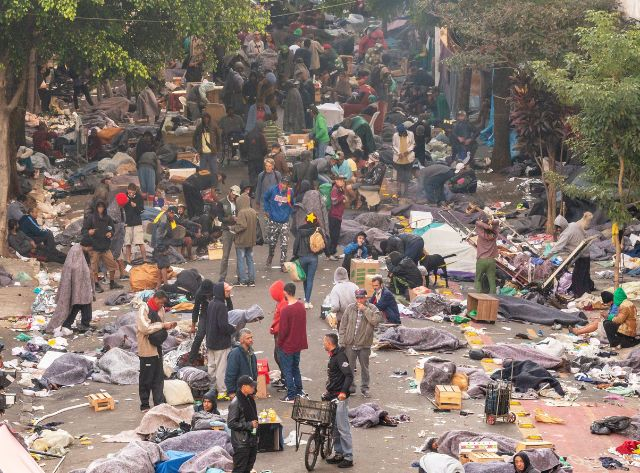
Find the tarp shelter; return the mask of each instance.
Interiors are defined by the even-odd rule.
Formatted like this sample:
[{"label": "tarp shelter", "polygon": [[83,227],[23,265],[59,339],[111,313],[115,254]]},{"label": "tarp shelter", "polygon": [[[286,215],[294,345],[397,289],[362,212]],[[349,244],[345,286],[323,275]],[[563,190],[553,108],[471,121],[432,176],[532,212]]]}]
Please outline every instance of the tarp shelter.
[{"label": "tarp shelter", "polygon": [[3,424],[0,427],[0,471],[9,473],[45,473],[30,455],[22,446],[9,430],[7,426]]},{"label": "tarp shelter", "polygon": [[431,224],[414,231],[417,234],[421,234],[425,244],[425,249],[431,254],[438,254],[444,256],[452,254],[457,255],[446,260],[448,271],[462,272],[475,274],[476,256],[476,251],[474,247],[462,238],[460,234],[449,225],[437,222]]}]

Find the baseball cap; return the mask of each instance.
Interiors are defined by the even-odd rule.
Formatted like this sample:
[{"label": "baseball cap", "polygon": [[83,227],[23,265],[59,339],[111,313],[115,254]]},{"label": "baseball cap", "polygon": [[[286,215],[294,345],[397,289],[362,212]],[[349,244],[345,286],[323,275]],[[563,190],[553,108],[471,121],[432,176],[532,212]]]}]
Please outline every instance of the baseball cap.
[{"label": "baseball cap", "polygon": [[281,177],[281,182],[285,183],[289,183],[290,181],[290,177],[287,175],[285,175]]},{"label": "baseball cap", "polygon": [[177,206],[169,206],[167,210],[169,212],[177,213]]},{"label": "baseball cap", "polygon": [[358,298],[365,298],[367,297],[367,293],[366,289],[359,289],[355,290],[355,297]]},{"label": "baseball cap", "polygon": [[257,385],[256,381],[250,376],[246,375],[243,375],[238,378],[237,383],[237,387],[240,388],[245,385],[250,385],[254,387],[254,389]]},{"label": "baseball cap", "polygon": [[230,192],[237,196],[240,196],[241,194],[241,190],[239,186],[238,185],[234,185],[230,187]]}]

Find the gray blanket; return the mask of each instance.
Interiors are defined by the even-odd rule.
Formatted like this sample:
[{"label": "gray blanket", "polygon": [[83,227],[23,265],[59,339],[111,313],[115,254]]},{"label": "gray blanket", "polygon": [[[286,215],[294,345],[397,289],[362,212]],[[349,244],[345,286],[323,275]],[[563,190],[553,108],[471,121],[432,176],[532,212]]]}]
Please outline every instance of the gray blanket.
[{"label": "gray blanket", "polygon": [[96,364],[96,371],[91,378],[97,382],[124,385],[129,385],[138,384],[139,378],[139,360],[138,356],[131,352],[118,348],[113,348],[100,358]]},{"label": "gray blanket", "polygon": [[184,367],[179,369],[177,375],[178,379],[184,381],[188,384],[190,388],[198,390],[204,390],[208,388],[211,384],[211,379],[207,371],[193,367]]},{"label": "gray blanket", "polygon": [[181,465],[178,473],[201,473],[209,470],[207,468],[218,468],[225,471],[230,471],[233,467],[232,453],[227,451],[222,446],[214,446],[200,453]]},{"label": "gray blanket", "polygon": [[466,345],[466,341],[462,341],[452,334],[444,330],[432,327],[420,328],[411,328],[400,326],[398,327],[391,327],[384,332],[379,339],[379,348],[382,349],[386,348],[407,349],[411,348],[417,351],[452,351]]},{"label": "gray blanket", "polygon": [[510,359],[514,361],[524,361],[529,360],[534,362],[547,369],[555,369],[563,363],[562,358],[555,357],[544,353],[531,347],[525,345],[511,344],[496,344],[492,345],[483,346],[482,350],[493,358],[505,360]]},{"label": "gray blanket", "polygon": [[121,450],[113,455],[106,458],[102,458],[92,461],[86,469],[73,470],[71,473],[129,473],[133,472],[140,473],[155,473],[155,464],[169,459],[167,455],[163,452],[157,444],[150,442],[136,441],[130,443]]},{"label": "gray blanket", "polygon": [[609,364],[623,367],[630,368],[632,372],[636,373],[640,372],[640,349],[635,349],[630,353],[625,360],[609,362]]},{"label": "gray blanket", "polygon": [[[499,451],[509,453],[515,453],[516,440],[497,434],[488,432],[476,433],[471,431],[457,430],[452,430],[445,433],[439,437],[437,442],[438,446],[438,453],[446,454],[456,458],[459,456],[459,446],[461,442],[493,441],[497,442]],[[423,452],[426,448],[426,441],[423,450]]]},{"label": "gray blanket", "polygon": [[190,423],[194,412],[192,405],[181,409],[165,404],[160,404],[146,412],[135,432],[141,435],[149,435],[155,433],[159,427],[163,426],[168,429],[173,429],[178,427],[181,422],[185,422]]},{"label": "gray blanket", "polygon": [[488,384],[492,381],[488,374],[481,368],[465,366],[458,366],[457,371],[467,375],[469,384],[467,394],[472,398],[480,398],[485,396]]},{"label": "gray blanket", "polygon": [[349,410],[349,414],[350,422],[353,427],[364,428],[370,428],[376,426],[380,423],[380,416],[385,417],[388,413],[380,408],[378,404],[374,403],[366,403]]},{"label": "gray blanket", "polygon": [[544,325],[551,325],[558,323],[564,326],[577,325],[582,325],[586,324],[588,320],[584,313],[580,312],[572,313],[566,313],[554,308],[545,306],[523,299],[507,296],[498,296],[500,300],[498,314],[508,320],[524,321]]},{"label": "gray blanket", "polygon": [[159,444],[164,451],[173,450],[196,453],[204,452],[212,447],[217,446],[221,447],[227,452],[232,453],[233,451],[229,436],[226,432],[217,430],[200,430],[196,431],[191,431],[179,436],[165,440]]},{"label": "gray blanket", "polygon": [[446,385],[451,384],[451,380],[456,371],[456,367],[455,363],[445,359],[437,357],[431,357],[423,363],[424,375],[420,383],[420,394],[432,396],[434,394],[436,385]]},{"label": "gray blanket", "polygon": [[354,221],[368,228],[376,228],[384,232],[387,232],[391,230],[391,217],[387,215],[382,214],[375,212],[368,212],[357,215],[354,219]]},{"label": "gray blanket", "polygon": [[499,462],[483,463],[469,462],[463,465],[465,473],[515,473],[515,467],[510,463]]},{"label": "gray blanket", "polygon": [[43,376],[49,383],[61,386],[67,386],[84,383],[93,369],[93,363],[80,355],[72,353],[67,353],[54,360],[52,364],[44,371]]}]

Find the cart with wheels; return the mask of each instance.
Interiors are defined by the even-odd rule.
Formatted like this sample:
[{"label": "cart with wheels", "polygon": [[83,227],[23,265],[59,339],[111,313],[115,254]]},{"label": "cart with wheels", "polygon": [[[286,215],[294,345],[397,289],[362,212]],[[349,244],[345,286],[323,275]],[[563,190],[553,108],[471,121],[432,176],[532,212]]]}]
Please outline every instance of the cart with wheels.
[{"label": "cart with wheels", "polygon": [[487,388],[484,413],[485,413],[485,422],[490,425],[494,425],[498,419],[511,423],[515,423],[516,419],[516,414],[510,411],[511,396],[513,384],[513,362],[509,381],[500,380],[489,383]]},{"label": "cart with wheels", "polygon": [[[304,434],[309,436],[305,450],[305,466],[308,471],[312,471],[315,467],[319,453],[323,459],[331,455],[333,447],[333,430],[335,422],[336,408],[336,403],[331,401],[315,401],[299,397],[295,399],[292,412],[292,418],[296,423],[296,452],[299,448],[301,439]],[[304,424],[313,427],[313,432],[303,432],[301,428]]]}]

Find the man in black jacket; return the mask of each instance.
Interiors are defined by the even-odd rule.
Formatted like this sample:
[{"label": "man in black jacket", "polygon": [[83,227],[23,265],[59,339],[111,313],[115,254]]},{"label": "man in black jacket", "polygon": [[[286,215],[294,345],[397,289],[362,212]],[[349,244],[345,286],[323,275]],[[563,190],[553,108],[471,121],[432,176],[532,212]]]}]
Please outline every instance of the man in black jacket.
[{"label": "man in black jacket", "polygon": [[130,183],[127,188],[127,201],[124,207],[126,228],[125,229],[125,237],[124,241],[125,249],[125,262],[130,265],[132,250],[132,245],[138,245],[141,253],[142,261],[146,261],[146,251],[144,241],[144,231],[142,225],[141,215],[144,210],[144,201],[135,183]]},{"label": "man in black jacket", "polygon": [[392,251],[386,259],[387,268],[391,284],[391,288],[394,293],[409,298],[409,289],[413,289],[424,285],[424,280],[422,274],[413,260],[408,257],[404,257],[397,251]]},{"label": "man in black jacket", "polygon": [[95,291],[102,294],[103,290],[99,283],[98,276],[99,265],[101,261],[108,271],[110,283],[110,289],[122,289],[123,286],[115,281],[115,271],[119,268],[110,249],[115,225],[114,220],[106,213],[106,205],[104,201],[98,199],[93,212],[86,216],[84,220],[82,233],[91,237],[92,249],[90,252],[91,263],[91,267],[94,277]]},{"label": "man in black jacket", "polygon": [[250,376],[244,375],[237,380],[238,391],[229,406],[227,422],[227,425],[231,431],[231,443],[234,449],[233,460],[233,468],[232,473],[250,473],[256,460],[258,444],[257,439],[257,431],[258,425],[256,404],[253,397],[257,384]]},{"label": "man in black jacket", "polygon": [[352,439],[350,431],[348,400],[351,385],[353,381],[353,372],[343,347],[338,347],[338,336],[334,333],[327,333],[323,339],[323,346],[330,356],[328,364],[328,379],[326,385],[326,391],[322,396],[322,400],[337,400],[336,416],[333,434],[335,439],[334,448],[334,456],[325,460],[329,463],[336,464],[340,468],[349,468],[353,466],[353,458]]}]

